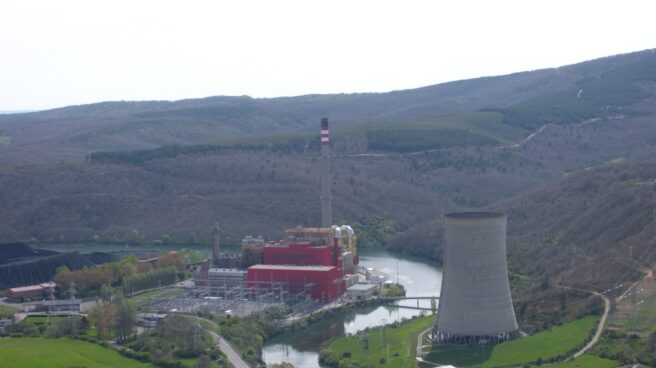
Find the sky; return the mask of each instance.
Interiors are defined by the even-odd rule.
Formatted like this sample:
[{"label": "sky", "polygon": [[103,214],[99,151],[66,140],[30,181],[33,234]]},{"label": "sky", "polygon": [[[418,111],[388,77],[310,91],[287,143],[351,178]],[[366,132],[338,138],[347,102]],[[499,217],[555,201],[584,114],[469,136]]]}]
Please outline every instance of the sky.
[{"label": "sky", "polygon": [[656,48],[656,1],[560,1],[470,1],[464,0],[402,1],[370,0],[292,1],[283,0],[267,1],[151,1],[147,0],[77,1],[0,0],[0,110],[35,110],[111,100],[172,100],[220,95],[248,95],[254,97],[274,97],[321,93],[382,92],[431,85],[451,81],[566,65],[610,55]]}]

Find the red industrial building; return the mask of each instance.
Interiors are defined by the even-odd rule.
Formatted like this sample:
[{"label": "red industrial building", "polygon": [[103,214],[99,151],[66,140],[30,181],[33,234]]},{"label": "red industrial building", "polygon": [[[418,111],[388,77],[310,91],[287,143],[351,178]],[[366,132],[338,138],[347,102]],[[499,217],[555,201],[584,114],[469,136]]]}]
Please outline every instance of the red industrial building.
[{"label": "red industrial building", "polygon": [[331,246],[312,246],[312,242],[299,242],[290,244],[274,245],[268,245],[263,248],[263,256],[264,264],[277,265],[311,265],[334,266],[334,255],[335,247]]},{"label": "red industrial building", "polygon": [[49,295],[53,290],[56,286],[56,284],[51,282],[47,282],[49,283],[12,288],[7,289],[6,295],[8,300],[17,302],[26,300],[35,299],[43,299],[49,296]]},{"label": "red industrial building", "polygon": [[263,281],[286,282],[290,293],[298,293],[305,290],[306,285],[312,284],[311,291],[311,296],[313,299],[328,300],[334,299],[344,292],[344,283],[341,270],[333,266],[316,265],[308,266],[282,265],[255,265],[248,268],[247,276],[248,284],[257,287],[257,281]]}]

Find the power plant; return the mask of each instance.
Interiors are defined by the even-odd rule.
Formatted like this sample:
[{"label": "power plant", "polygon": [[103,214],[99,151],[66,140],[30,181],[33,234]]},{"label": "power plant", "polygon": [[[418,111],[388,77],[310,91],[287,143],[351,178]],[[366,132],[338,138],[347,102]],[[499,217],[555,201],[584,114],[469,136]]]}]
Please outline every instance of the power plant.
[{"label": "power plant", "polygon": [[501,213],[487,212],[463,212],[446,214],[443,218],[445,233],[445,246],[444,269],[437,320],[433,333],[433,341],[438,343],[459,344],[491,344],[501,342],[516,337],[518,329],[511,298],[506,259],[506,215]]},{"label": "power plant", "polygon": [[284,230],[282,240],[269,242],[248,235],[242,241],[241,254],[220,253],[220,230],[218,222],[212,229],[212,260],[201,265],[195,273],[195,286],[201,288],[195,293],[223,300],[230,298],[244,302],[252,298],[259,302],[272,304],[292,301],[299,304],[325,302],[339,297],[345,293],[346,289],[358,283],[361,279],[357,273],[359,258],[357,254],[356,237],[352,228],[347,225],[332,225],[332,217],[330,180],[330,158],[328,118],[321,118],[321,155],[320,159],[321,179],[321,227],[298,227]]},{"label": "power plant", "polygon": [[[321,196],[321,227],[297,227],[284,230],[279,241],[266,241],[261,237],[244,236],[240,253],[221,253],[219,223],[211,228],[212,257],[194,271],[194,286],[186,289],[185,294],[153,300],[150,304],[153,309],[192,312],[204,310],[210,313],[244,315],[268,308],[290,306],[292,319],[294,315],[304,315],[343,295],[356,299],[370,297],[380,285],[388,282],[386,276],[376,270],[359,267],[355,232],[349,225],[332,225],[330,182],[330,157],[328,120],[324,117],[321,121]],[[451,344],[493,344],[517,337],[518,331],[510,291],[506,258],[506,214],[491,212],[465,212],[444,214],[445,244],[444,270],[437,321],[431,335],[433,342]],[[282,323],[290,319],[285,316]]]}]

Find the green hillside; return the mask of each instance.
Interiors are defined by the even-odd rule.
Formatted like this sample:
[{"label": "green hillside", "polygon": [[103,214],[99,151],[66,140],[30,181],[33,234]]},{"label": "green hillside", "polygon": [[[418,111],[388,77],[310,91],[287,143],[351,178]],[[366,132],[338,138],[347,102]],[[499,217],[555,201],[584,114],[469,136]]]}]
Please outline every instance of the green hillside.
[{"label": "green hillside", "polygon": [[646,54],[629,64],[620,66],[612,70],[599,75],[587,76],[576,82],[572,88],[555,93],[533,98],[510,107],[498,110],[504,114],[503,122],[507,124],[532,129],[548,123],[561,124],[583,121],[592,118],[617,115],[629,115],[641,113],[640,109],[633,105],[651,95],[639,86],[639,82],[654,81],[656,74],[656,58],[652,55]]},{"label": "green hillside", "polygon": [[[333,153],[339,155],[375,152],[408,153],[458,147],[480,147],[513,142],[520,139],[527,134],[525,130],[502,125],[502,115],[498,113],[480,112],[471,112],[432,116],[414,120],[398,122],[383,122],[365,123],[347,127],[339,127],[331,131]],[[140,164],[147,161],[160,158],[174,158],[181,155],[198,155],[215,154],[223,152],[260,152],[317,155],[319,148],[319,134],[292,134],[237,139],[219,143],[192,145],[171,145],[145,150],[94,152],[88,157],[92,162],[115,163],[127,163]]]},{"label": "green hillside", "polygon": [[[429,362],[468,367],[505,367],[520,366],[527,363],[544,362],[562,359],[575,350],[583,346],[599,319],[594,316],[587,316],[530,336],[506,342],[492,346],[436,346],[423,358]],[[421,364],[422,368],[432,366],[428,364]]]},{"label": "green hillside", "polygon": [[376,122],[404,122],[442,114],[474,112],[484,110],[502,112],[507,125],[530,130],[545,122],[568,123],[619,112],[623,114],[640,109],[626,108],[651,94],[638,82],[653,81],[653,52],[647,51],[615,56],[564,67],[459,81],[409,90],[380,93],[317,95],[264,99],[256,99],[245,96],[222,96],[176,101],[120,101],[68,107],[38,112],[0,116],[0,131],[11,140],[12,145],[0,144],[0,164],[19,164],[83,160],[86,155],[98,151],[123,151],[151,149],[167,145],[190,145],[229,141],[242,138],[315,132],[320,117],[329,116],[334,127]]},{"label": "green hillside", "polygon": [[[563,285],[589,290],[608,291],[610,296],[617,297],[632,282],[641,278],[647,270],[653,270],[656,259],[656,162],[611,163],[569,175],[553,185],[497,203],[486,208],[508,213],[508,252],[511,284],[515,302],[515,312],[524,331],[539,330],[586,312],[598,311],[601,306],[600,300],[585,293],[562,289]],[[396,250],[422,251],[420,244],[428,244],[423,251],[441,257],[443,246],[443,233],[441,221],[435,219],[407,230],[390,240],[389,245]],[[639,315],[641,322],[654,319],[653,308],[645,304],[644,314]]]},{"label": "green hillside", "polygon": [[74,367],[102,368],[117,367],[150,367],[150,365],[123,357],[117,352],[95,344],[78,340],[62,339],[28,338],[6,338],[0,340],[0,360],[3,366],[17,368],[40,367],[65,368]]}]

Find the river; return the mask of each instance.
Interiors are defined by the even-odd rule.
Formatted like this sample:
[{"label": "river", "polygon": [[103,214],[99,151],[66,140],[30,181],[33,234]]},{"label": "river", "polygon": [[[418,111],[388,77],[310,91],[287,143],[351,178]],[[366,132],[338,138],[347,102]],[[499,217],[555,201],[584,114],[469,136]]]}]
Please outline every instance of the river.
[{"label": "river", "polygon": [[[266,343],[263,349],[263,359],[268,365],[285,361],[291,363],[298,368],[319,368],[318,357],[321,344],[329,339],[355,333],[369,327],[379,326],[415,316],[427,312],[414,309],[400,308],[393,305],[386,305],[361,308],[314,324],[303,330],[277,336]],[[397,281],[405,287],[407,296],[439,296],[441,287],[442,271],[441,266],[435,262],[430,262],[422,258],[397,255],[380,249],[360,249],[360,264],[365,267],[373,267],[386,273],[393,282]],[[417,301],[402,301],[400,305],[417,306]],[[418,306],[430,308],[430,300],[422,300]]]}]

